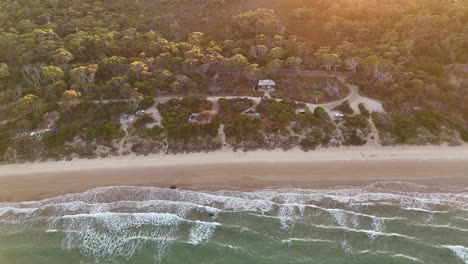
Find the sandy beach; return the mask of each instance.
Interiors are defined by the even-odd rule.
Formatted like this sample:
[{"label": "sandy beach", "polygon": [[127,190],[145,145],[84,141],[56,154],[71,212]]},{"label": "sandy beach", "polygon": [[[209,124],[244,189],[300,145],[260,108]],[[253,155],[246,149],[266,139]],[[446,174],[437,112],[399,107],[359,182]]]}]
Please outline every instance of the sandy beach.
[{"label": "sandy beach", "polygon": [[77,160],[69,161],[4,165],[0,167],[0,202],[17,201],[31,201],[73,192],[81,192],[95,187],[114,186],[149,186],[168,187],[172,185],[186,189],[234,189],[251,190],[263,188],[280,188],[287,187],[310,188],[324,188],[343,185],[359,185],[382,181],[402,181],[432,185],[447,185],[468,186],[468,145],[456,147],[359,147],[353,148],[332,148],[319,150],[312,152],[303,152],[299,150],[281,151],[267,151],[241,152],[223,151],[208,153],[174,155],[130,156],[91,160]]}]

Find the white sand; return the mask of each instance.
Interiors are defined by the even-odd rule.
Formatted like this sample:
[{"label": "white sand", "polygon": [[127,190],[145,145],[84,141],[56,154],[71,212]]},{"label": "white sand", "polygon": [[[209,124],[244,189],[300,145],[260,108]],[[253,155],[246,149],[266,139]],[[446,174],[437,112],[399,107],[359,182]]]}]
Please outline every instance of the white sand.
[{"label": "white sand", "polygon": [[393,161],[461,160],[467,160],[467,177],[468,175],[468,144],[456,147],[438,146],[429,146],[367,147],[345,147],[321,149],[316,151],[304,152],[298,149],[287,151],[278,150],[270,151],[236,152],[225,150],[207,153],[201,153],[170,155],[128,156],[89,160],[77,159],[70,161],[26,163],[0,166],[0,176],[6,176],[53,172],[86,171],[103,169],[136,168],[154,167],[163,166],[217,164],[258,163],[309,163],[331,161]]}]

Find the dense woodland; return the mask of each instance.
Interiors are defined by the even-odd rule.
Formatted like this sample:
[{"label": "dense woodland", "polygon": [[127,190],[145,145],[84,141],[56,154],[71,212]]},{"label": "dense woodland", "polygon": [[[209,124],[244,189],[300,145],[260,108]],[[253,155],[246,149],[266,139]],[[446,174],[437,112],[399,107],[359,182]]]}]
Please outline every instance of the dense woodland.
[{"label": "dense woodland", "polygon": [[[211,151],[223,147],[219,129],[222,124],[226,144],[236,149],[285,148],[300,147],[305,150],[338,145],[363,145],[370,139],[373,125],[378,129],[380,142],[385,145],[404,144],[460,144],[468,138],[468,2],[452,0],[229,0],[113,0],[10,0],[0,2],[0,161],[14,161],[104,156],[122,154],[175,153],[189,151]],[[385,113],[370,113],[362,105],[357,113],[344,103],[339,110],[347,115],[344,120],[333,120],[322,107],[297,113],[305,105],[295,102],[323,103],[345,97],[346,89],[333,78],[301,77],[299,71],[351,72],[347,81],[358,86],[362,94],[383,101]],[[213,110],[213,102],[207,101],[206,96],[261,96],[255,86],[262,77],[278,80],[278,91],[271,95],[284,101],[263,99],[256,108],[257,116],[244,113],[255,104],[250,99],[220,99],[218,115],[208,124],[198,125],[187,121],[190,114]],[[149,115],[140,116],[125,132],[120,125],[121,115],[152,107],[158,99],[169,96],[184,97],[156,105],[162,117],[161,124],[150,126],[155,120]],[[123,149],[118,144],[124,137],[129,139]],[[30,131],[45,131],[38,136],[29,136]]]}]

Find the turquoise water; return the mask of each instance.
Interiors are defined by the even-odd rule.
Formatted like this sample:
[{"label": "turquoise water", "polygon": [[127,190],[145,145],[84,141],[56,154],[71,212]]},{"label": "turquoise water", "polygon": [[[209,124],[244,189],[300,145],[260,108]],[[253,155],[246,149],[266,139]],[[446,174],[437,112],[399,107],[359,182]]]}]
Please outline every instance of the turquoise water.
[{"label": "turquoise water", "polygon": [[468,264],[468,189],[453,187],[429,187],[398,182],[383,182],[364,187],[345,187],[317,190],[289,189],[264,190],[253,192],[221,191],[200,192],[140,187],[111,187],[94,189],[83,193],[67,195],[35,202],[17,203],[0,203],[0,264],[19,263],[77,264],[94,263],[253,263],[257,264],[317,263],[326,264],[355,263],[364,264],[419,263]]}]

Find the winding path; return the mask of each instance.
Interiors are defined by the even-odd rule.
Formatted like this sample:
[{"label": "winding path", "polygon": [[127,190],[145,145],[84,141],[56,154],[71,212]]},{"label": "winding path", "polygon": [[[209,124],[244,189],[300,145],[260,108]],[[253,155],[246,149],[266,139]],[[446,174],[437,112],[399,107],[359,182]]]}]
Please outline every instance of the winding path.
[{"label": "winding path", "polygon": [[[304,71],[280,70],[276,72],[281,74],[319,77],[335,77],[344,85],[349,89],[349,93],[344,99],[322,104],[317,104],[295,101],[298,103],[303,103],[313,112],[318,107],[323,107],[332,116],[337,112],[332,109],[334,109],[345,101],[348,101],[351,107],[358,113],[359,109],[358,105],[362,103],[370,112],[385,112],[381,102],[377,100],[360,95],[359,91],[359,87],[346,82],[346,78],[352,76],[352,73],[348,72],[337,72],[315,71]],[[159,97],[155,99],[155,104],[149,108],[145,109],[146,113],[151,115],[155,119],[155,123],[148,124],[148,129],[157,125],[161,125],[162,118],[157,108],[158,103],[159,104],[165,103],[172,99],[181,99],[184,97],[178,96],[169,96],[165,97]],[[217,102],[220,98],[230,99],[243,98],[247,98],[253,101],[255,106],[261,102],[262,97],[242,96],[210,96],[206,98],[213,103],[213,111],[217,112],[219,110],[219,106]],[[88,102],[97,103],[126,102],[130,99],[117,99],[115,100],[91,100]],[[0,125],[6,124],[11,120],[0,121]],[[283,99],[275,98],[276,101],[280,101]]]},{"label": "winding path", "polygon": [[[349,89],[349,93],[345,98],[332,102],[321,104],[316,104],[297,101],[297,103],[303,103],[313,112],[318,107],[322,107],[332,116],[337,112],[332,110],[347,100],[352,108],[356,112],[360,112],[359,107],[361,103],[371,112],[385,112],[382,104],[380,101],[360,95],[359,91],[359,87],[346,82],[346,78],[351,76],[351,73],[345,72],[340,72],[310,71],[299,71],[299,76],[329,77],[335,77],[344,85]],[[146,110],[147,113],[152,115],[156,122],[152,124],[161,124],[162,117],[157,109],[157,105],[160,104],[165,103],[172,99],[181,99],[184,97],[176,96],[169,96],[165,97],[160,97],[156,98],[156,104]],[[220,109],[217,101],[222,98],[229,99],[247,98],[253,101],[255,106],[259,104],[263,97],[243,96],[208,96],[207,100],[213,102],[213,106],[212,110],[216,112]],[[292,75],[298,75],[297,71],[282,70],[277,73]],[[284,100],[279,98],[272,99],[278,101]]]},{"label": "winding path", "polygon": [[[337,72],[315,71],[299,71],[300,76],[323,77],[335,77],[344,85],[349,89],[349,94],[343,99],[327,103],[322,104],[318,104],[306,103],[308,107],[314,109],[317,107],[322,107],[328,110],[330,110],[338,106],[344,102],[344,101],[348,101],[350,105],[355,111],[359,112],[359,107],[357,106],[361,103],[369,110],[373,112],[385,112],[385,111],[381,102],[377,100],[373,99],[360,95],[359,91],[359,87],[352,84],[346,83],[346,78],[351,77],[353,73],[347,72]],[[298,73],[297,71],[285,70],[281,70],[277,72],[279,73],[291,75],[297,75]]]},{"label": "winding path", "polygon": [[[349,93],[345,98],[335,101],[321,104],[317,104],[295,101],[298,103],[305,103],[312,111],[317,107],[322,107],[330,111],[344,102],[344,101],[348,101],[350,105],[354,110],[359,112],[359,107],[357,106],[361,103],[365,105],[367,109],[373,112],[385,112],[382,102],[361,95],[357,86],[346,82],[346,78],[352,76],[352,73],[348,72],[337,72],[315,71],[304,71],[280,70],[276,72],[280,74],[319,77],[335,77],[344,85],[349,89]],[[155,98],[156,104],[146,110],[146,112],[151,113],[156,120],[158,120],[158,115],[156,105],[165,103],[172,99],[182,99],[182,96],[164,96]],[[208,96],[207,100],[214,102],[221,98],[231,99],[238,98],[247,98],[253,100],[254,102],[258,102],[262,99],[261,97],[243,96]],[[92,103],[103,103],[129,101],[128,99],[118,99],[116,100],[93,100]],[[217,110],[216,103],[213,110]],[[278,98],[274,100],[278,101],[283,99]]]}]

